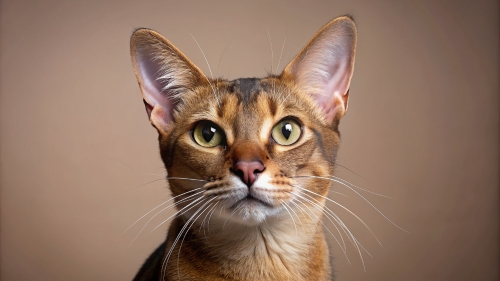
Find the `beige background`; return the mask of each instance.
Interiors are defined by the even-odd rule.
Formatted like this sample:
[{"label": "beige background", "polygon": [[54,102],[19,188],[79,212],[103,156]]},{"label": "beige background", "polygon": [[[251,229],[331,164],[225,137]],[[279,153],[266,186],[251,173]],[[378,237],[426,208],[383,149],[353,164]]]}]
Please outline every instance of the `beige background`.
[{"label": "beige background", "polygon": [[[0,92],[1,280],[130,280],[146,257],[163,239],[167,226],[161,226],[148,236],[142,235],[129,245],[146,221],[140,223],[121,235],[134,221],[168,197],[162,165],[157,150],[156,132],[148,123],[129,58],[129,36],[135,27],[149,27],[160,31],[208,74],[208,67],[190,33],[199,41],[214,72],[228,78],[263,76],[278,64],[282,43],[286,40],[279,68],[283,67],[319,28],[333,17],[347,13],[355,15],[359,30],[359,42],[349,110],[341,125],[342,143],[339,162],[359,175],[340,168],[338,174],[343,178],[371,191],[390,196],[388,200],[368,193],[361,193],[409,234],[395,227],[355,194],[338,185],[335,190],[348,194],[347,199],[330,194],[366,221],[382,243],[382,248],[364,227],[348,214],[336,209],[373,258],[365,256],[366,272],[354,248],[348,248],[349,265],[337,245],[332,244],[338,280],[499,280],[499,40],[498,1],[375,1],[92,1],[36,1],[2,0],[0,4]],[[162,220],[153,220],[146,233]]]}]

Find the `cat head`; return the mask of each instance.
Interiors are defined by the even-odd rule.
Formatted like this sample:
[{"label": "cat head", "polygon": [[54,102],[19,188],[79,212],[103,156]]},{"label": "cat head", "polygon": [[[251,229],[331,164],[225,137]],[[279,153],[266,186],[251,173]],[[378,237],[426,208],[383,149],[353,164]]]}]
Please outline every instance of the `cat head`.
[{"label": "cat head", "polygon": [[[192,205],[194,210],[207,210],[216,206],[221,209],[217,216],[247,225],[259,224],[270,218],[288,214],[288,209],[301,204],[322,206],[330,185],[328,177],[332,176],[336,155],[340,140],[338,123],[347,110],[349,86],[353,71],[356,40],[356,28],[352,19],[346,15],[333,20],[320,29],[310,41],[285,68],[280,75],[270,75],[264,78],[244,78],[231,81],[209,78],[170,42],[157,32],[147,29],[136,29],[131,38],[131,55],[134,68],[149,119],[158,132],[161,155],[168,173],[170,188],[181,208]],[[190,208],[185,214],[194,215]]]}]

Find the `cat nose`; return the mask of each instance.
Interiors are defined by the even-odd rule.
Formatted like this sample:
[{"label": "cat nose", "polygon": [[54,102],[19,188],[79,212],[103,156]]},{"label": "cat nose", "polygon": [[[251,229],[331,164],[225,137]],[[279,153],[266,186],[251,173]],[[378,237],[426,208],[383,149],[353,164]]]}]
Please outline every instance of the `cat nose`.
[{"label": "cat nose", "polygon": [[232,169],[235,174],[240,177],[241,180],[249,187],[254,183],[257,178],[259,173],[263,172],[265,170],[265,166],[259,161],[238,161],[233,167]]}]

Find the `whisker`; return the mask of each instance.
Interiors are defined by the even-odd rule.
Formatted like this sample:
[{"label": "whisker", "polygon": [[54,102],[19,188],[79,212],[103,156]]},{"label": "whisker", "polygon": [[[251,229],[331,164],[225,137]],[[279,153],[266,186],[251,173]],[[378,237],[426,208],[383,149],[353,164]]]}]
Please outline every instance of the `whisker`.
[{"label": "whisker", "polygon": [[[359,255],[363,265],[364,270],[366,271],[364,260],[363,256],[361,252],[360,247],[371,256],[357,239],[343,222],[335,213],[329,214],[326,212],[323,213],[327,216],[328,219],[328,215],[331,215],[334,219],[341,227],[357,251]],[[318,202],[320,202],[318,200],[308,195],[310,198]],[[314,205],[314,202],[311,201],[304,198],[306,200],[310,203]],[[329,209],[325,206],[324,207],[325,209]],[[333,222],[331,223],[335,226]],[[308,194],[303,194],[306,195]]]},{"label": "whisker", "polygon": [[316,193],[307,189],[297,186],[294,185],[294,187],[296,187],[308,192],[325,199],[333,203],[342,208],[348,212],[360,221],[370,232],[378,243],[382,246],[381,242],[378,239],[371,229],[362,219],[347,208],[339,203],[329,198]]},{"label": "whisker", "polygon": [[345,169],[346,170],[354,174],[355,175],[367,180],[368,180],[367,178],[360,175],[348,168],[340,164],[336,163],[333,164],[335,165]]},{"label": "whisker", "polygon": [[[165,210],[174,206],[177,206],[192,197],[200,194],[204,192],[203,191],[192,195],[186,198],[184,198],[175,203],[163,208],[150,218],[141,229],[137,235],[134,238],[131,243],[132,244],[142,232],[149,223],[158,215]],[[172,215],[168,218],[164,222],[166,221],[182,210],[182,209]],[[190,205],[191,203],[186,206],[186,207]],[[153,229],[150,233],[153,231],[155,230]],[[193,201],[196,202],[197,200]],[[149,233],[147,234],[148,236],[149,234]]]},{"label": "whisker", "polygon": [[222,52],[217,65],[216,72],[216,78],[217,76],[216,80],[218,85],[218,71],[221,60],[227,48],[230,44],[232,42],[229,42],[223,50],[223,52]]},{"label": "whisker", "polygon": [[342,241],[343,246],[344,246],[343,250],[345,251],[347,250],[345,242],[342,234],[335,224],[331,219],[330,216],[337,222],[344,232],[348,237],[351,242],[353,242],[352,241],[349,236],[349,235],[344,228],[345,225],[336,214],[333,213],[333,215],[329,214],[323,211],[328,207],[319,205],[320,202],[316,200],[319,203],[315,203],[302,196],[298,194],[294,194],[300,197],[305,200],[324,213],[327,218],[332,224],[336,229]]},{"label": "whisker", "polygon": [[275,89],[272,90],[279,95],[278,99],[281,99],[282,95],[284,94],[285,86],[284,84],[280,82],[280,83],[277,93]]},{"label": "whisker", "polygon": [[274,61],[273,55],[273,51],[272,42],[269,30],[267,28],[267,32],[269,37],[271,48],[272,59],[271,60],[271,74],[273,74],[273,59]]},{"label": "whisker", "polygon": [[[166,222],[171,218],[175,216],[178,217],[179,217],[187,212],[193,208],[201,202],[198,201],[203,200],[204,200],[207,198],[203,196],[196,199],[192,202],[187,205],[172,215],[163,221],[149,232],[147,235],[148,235],[151,233]],[[183,210],[188,207],[190,208],[184,211]],[[189,207],[189,206],[193,204],[194,204],[193,206]]]},{"label": "whisker", "polygon": [[[285,204],[282,205],[284,208],[289,214],[292,219],[296,232],[296,236],[298,236],[298,233],[294,218],[293,217],[289,211]],[[281,200],[278,200],[282,203],[285,203]]]},{"label": "whisker", "polygon": [[225,206],[224,206],[220,209],[219,213],[219,217],[223,216],[222,215],[221,213],[224,208],[225,210]]},{"label": "whisker", "polygon": [[[345,242],[342,235],[336,226],[332,221],[332,223],[339,233],[340,236],[344,247],[340,244],[340,242],[336,237],[322,221],[314,212],[312,212],[308,206],[302,202],[301,202],[317,219],[325,228],[332,236],[336,241],[339,246],[343,252],[349,264],[350,264],[350,261],[347,255],[346,249]],[[298,193],[290,192],[291,193],[299,197],[308,202],[319,210],[322,211],[322,210],[321,206],[317,206],[317,204],[311,201],[299,194]]]},{"label": "whisker", "polygon": [[[274,75],[273,72],[273,68],[274,58],[272,42],[269,30],[267,28],[267,31],[270,43],[271,51],[271,73],[270,71],[271,76]],[[275,87],[275,81],[273,78],[272,82],[273,80],[273,92],[276,92]]]},{"label": "whisker", "polygon": [[160,178],[160,179],[153,180],[137,186],[129,188],[128,190],[127,188],[127,191],[131,191],[133,189],[141,187],[158,181],[164,180],[164,178]]},{"label": "whisker", "polygon": [[212,79],[213,79],[213,75],[211,69],[211,68],[205,55],[200,45],[196,39],[191,32],[190,34],[198,46],[203,55],[209,69],[210,74]]},{"label": "whisker", "polygon": [[292,91],[290,91],[286,97],[284,97],[286,98],[281,101],[280,106],[282,106],[285,101],[289,98],[292,93]]},{"label": "whisker", "polygon": [[[299,209],[300,209],[301,213],[303,214],[305,213],[308,217],[309,215],[310,220],[313,221],[314,221],[312,217],[308,214],[310,213],[305,212],[303,208],[301,207],[296,203],[293,200],[289,202],[293,204]],[[311,231],[311,227],[309,223],[309,229],[312,233],[314,231]],[[315,225],[316,227],[316,229],[318,229],[317,225]],[[302,204],[304,203],[300,202],[298,202]]]},{"label": "whisker", "polygon": [[200,232],[202,227],[203,227],[204,236],[206,237],[206,234],[204,225],[206,220],[208,216],[211,212],[212,211],[214,210],[216,206],[220,201],[215,204],[211,206],[208,206],[211,208],[207,213],[204,218],[201,224],[200,225],[198,232]]},{"label": "whisker", "polygon": [[291,201],[287,203],[287,202],[282,201],[284,202],[281,202],[284,204],[294,213],[298,220],[301,225],[302,229],[303,229],[303,233],[305,234],[305,230],[301,219],[300,218],[290,205],[288,203],[292,203],[293,201],[292,199]]},{"label": "whisker", "polygon": [[[205,55],[200,45],[194,36],[190,32],[190,34],[198,46],[202,54],[203,55],[209,69],[210,75],[211,75],[211,79],[213,79],[213,75],[211,69],[211,68]],[[219,98],[216,92],[214,87],[208,78],[203,74],[208,82],[210,86],[218,104],[218,105],[220,109],[220,103]]]},{"label": "whisker", "polygon": [[[395,226],[403,231],[407,232],[408,233],[409,232],[399,226],[391,220],[377,208],[367,199],[362,195],[358,192],[348,185],[338,180],[325,177],[309,176],[310,177],[324,179],[333,181],[341,184],[347,187],[358,195],[364,200],[371,206],[380,214],[387,220]],[[322,196],[322,197],[326,198],[326,199],[336,203],[337,202],[333,201],[326,197]],[[309,177],[307,176],[302,176],[305,177]],[[384,195],[379,195],[382,196]]]},{"label": "whisker", "polygon": [[215,205],[209,216],[209,218],[207,224],[207,230],[210,235],[210,221],[213,214],[216,208],[216,205],[221,202],[219,200]]},{"label": "whisker", "polygon": [[240,205],[238,206],[233,210],[228,218],[227,217],[224,223],[223,226],[222,230],[223,229],[224,231],[225,227],[225,226],[227,222],[236,212],[242,208],[242,206]]},{"label": "whisker", "polygon": [[[216,196],[211,199],[203,204],[197,211],[198,212],[202,209],[204,210],[193,220],[188,228],[185,232],[180,244],[178,252],[177,266],[178,272],[178,277],[180,281],[179,261],[180,257],[180,252],[184,241],[186,236],[189,231],[189,229],[193,226],[196,221],[209,207],[208,207],[204,209],[203,208],[212,201],[218,197]],[[195,212],[195,214],[193,216],[197,214]]]},{"label": "whisker", "polygon": [[[331,209],[326,206],[325,207],[325,214],[328,216],[332,216],[346,234],[349,239],[353,244],[358,244],[371,258],[372,256],[362,245],[352,233],[348,228],[346,224],[341,220],[339,216],[334,213]],[[316,200],[317,202],[317,199],[313,199]]]},{"label": "whisker", "polygon": [[167,177],[166,179],[182,180],[189,180],[194,181],[205,182],[209,182],[206,180],[198,179],[190,178],[174,177]]},{"label": "whisker", "polygon": [[279,58],[278,64],[276,70],[279,71],[279,68],[282,55],[284,47],[286,42],[287,36],[287,28],[286,30],[285,37],[282,47]]},{"label": "whisker", "polygon": [[343,182],[343,183],[347,183],[347,184],[351,185],[351,186],[361,190],[378,196],[390,199],[392,199],[391,197],[384,195],[373,192],[362,188],[349,182],[348,181],[336,176],[332,176],[332,178]]},{"label": "whisker", "polygon": [[196,181],[207,182],[209,181],[198,179],[187,178],[173,177],[168,177],[166,178],[162,178],[150,181],[140,185],[133,187],[127,190],[129,191],[133,189],[147,185],[152,183],[155,182],[163,180],[173,179],[180,180],[187,180]]},{"label": "whisker", "polygon": [[[327,206],[323,206],[324,210],[324,213],[327,217],[330,216],[336,221],[346,234],[349,239],[354,246],[358,248],[358,244],[371,258],[371,255],[362,245],[355,237],[338,215],[337,215],[330,209]],[[321,202],[317,200],[317,199],[308,194],[304,193],[304,195],[319,203]],[[374,235],[375,239],[380,243],[376,237],[372,231],[372,235]],[[371,230],[363,223],[370,231],[371,233]],[[351,212],[355,217],[357,215],[355,215]],[[332,224],[335,224],[332,222],[331,220]]]},{"label": "whisker", "polygon": [[295,176],[291,178],[315,178],[328,180],[339,183],[340,184],[346,186],[350,188],[350,187],[345,184],[348,184],[363,191],[382,197],[391,199],[391,197],[373,192],[362,188],[351,183],[339,177],[333,176],[329,177],[319,176]]},{"label": "whisker", "polygon": [[165,201],[148,212],[135,221],[135,222],[124,231],[120,234],[122,235],[132,227],[143,218],[161,206],[176,198],[187,194],[195,191],[200,189],[202,188],[197,188],[192,190],[191,190],[178,195],[171,198]]},{"label": "whisker", "polygon": [[[163,260],[162,271],[163,275],[162,280],[164,280],[166,267],[170,256],[174,249],[178,241],[184,230],[188,227],[189,223],[198,212],[199,212],[200,208],[198,208],[198,209],[189,219],[184,225],[183,227],[177,236],[175,240],[170,248],[164,261]],[[199,199],[207,199],[203,197]]]},{"label": "whisker", "polygon": [[[208,211],[204,218],[198,229],[198,233],[202,232],[201,231],[201,229],[204,225],[204,223],[207,217],[208,213]],[[208,206],[207,208],[211,207],[212,206]]]},{"label": "whisker", "polygon": [[[220,89],[218,83],[219,85],[219,80],[218,71],[221,60],[227,48],[230,44],[231,42],[227,44],[225,48],[224,48],[222,53],[217,64],[216,73],[216,82],[215,82],[217,89],[217,96],[221,97],[220,96]],[[220,103],[219,106],[220,108]],[[213,77],[212,78],[213,80]]]}]

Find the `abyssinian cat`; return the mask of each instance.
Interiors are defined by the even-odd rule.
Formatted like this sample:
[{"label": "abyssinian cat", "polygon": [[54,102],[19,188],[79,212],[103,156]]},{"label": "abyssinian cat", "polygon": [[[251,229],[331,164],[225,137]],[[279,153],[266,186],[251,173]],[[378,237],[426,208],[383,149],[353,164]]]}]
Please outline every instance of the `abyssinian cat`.
[{"label": "abyssinian cat", "polygon": [[147,29],[136,29],[131,38],[131,53],[133,65],[150,122],[158,130],[161,156],[167,171],[169,186],[178,211],[170,226],[166,239],[146,261],[133,280],[308,280],[333,280],[330,256],[321,221],[325,211],[324,206],[331,183],[340,137],[338,129],[340,120],[347,110],[349,87],[353,71],[356,42],[356,27],[351,17],[341,16],[331,21],[319,30],[310,41],[284,69],[280,75],[270,75],[264,78],[242,78],[231,81],[209,78],[170,42],[157,32]]}]

